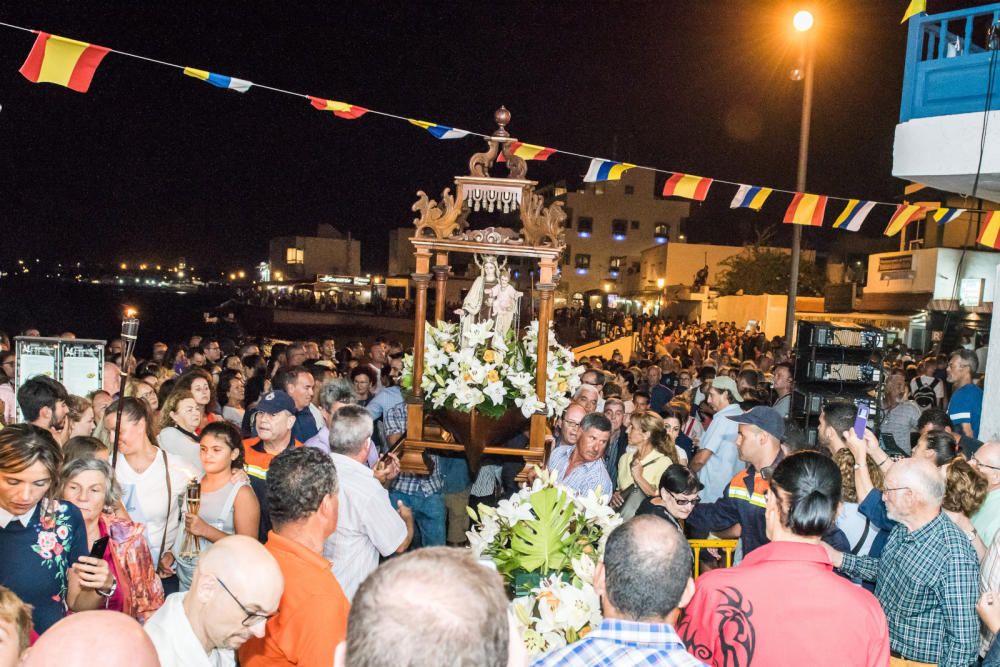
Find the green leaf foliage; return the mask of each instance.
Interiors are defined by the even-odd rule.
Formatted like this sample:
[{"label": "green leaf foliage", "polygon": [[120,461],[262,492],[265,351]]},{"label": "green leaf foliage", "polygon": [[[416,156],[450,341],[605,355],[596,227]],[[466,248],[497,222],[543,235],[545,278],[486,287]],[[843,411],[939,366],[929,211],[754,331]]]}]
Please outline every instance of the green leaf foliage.
[{"label": "green leaf foliage", "polygon": [[514,527],[511,542],[511,549],[516,555],[521,567],[528,572],[540,571],[543,575],[555,570],[562,570],[567,563],[564,547],[564,536],[568,531],[574,512],[573,503],[565,503],[562,492],[557,488],[542,488],[530,496],[530,504],[538,520],[520,522]]}]

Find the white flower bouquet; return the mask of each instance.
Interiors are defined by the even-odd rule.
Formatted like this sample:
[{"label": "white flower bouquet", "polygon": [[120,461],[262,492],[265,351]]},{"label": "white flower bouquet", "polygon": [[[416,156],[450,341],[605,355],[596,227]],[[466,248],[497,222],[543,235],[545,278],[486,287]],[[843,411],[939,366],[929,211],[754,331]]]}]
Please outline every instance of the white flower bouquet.
[{"label": "white flower bouquet", "polygon": [[[570,396],[579,386],[583,368],[575,365],[572,351],[556,342],[554,333],[550,331],[545,405],[540,404],[535,393],[534,379],[536,370],[538,342],[538,322],[533,320],[522,340],[508,346],[506,353],[490,348],[492,322],[469,325],[468,336],[471,346],[462,348],[460,325],[441,322],[438,326],[426,325],[424,366],[421,385],[429,407],[436,409],[442,408],[466,413],[476,410],[487,416],[498,418],[515,406],[527,417],[542,409],[550,417],[560,415],[570,403]],[[401,385],[409,391],[413,386],[413,355],[406,355]]]},{"label": "white flower bouquet", "polygon": [[492,560],[515,596],[513,608],[529,653],[539,653],[576,641],[601,621],[599,600],[593,588],[593,574],[608,535],[623,520],[609,505],[609,496],[593,491],[583,496],[559,484],[556,474],[536,469],[537,476],[532,486],[523,489],[494,508],[480,505],[477,511],[469,510],[475,524],[467,534],[472,550],[478,557]]}]

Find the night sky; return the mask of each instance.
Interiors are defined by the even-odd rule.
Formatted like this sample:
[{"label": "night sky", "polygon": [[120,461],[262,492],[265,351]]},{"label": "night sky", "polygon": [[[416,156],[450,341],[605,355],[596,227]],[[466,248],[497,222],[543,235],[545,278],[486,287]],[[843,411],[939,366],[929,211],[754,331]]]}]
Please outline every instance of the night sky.
[{"label": "night sky", "polygon": [[[751,184],[794,188],[802,87],[787,76],[798,58],[789,24],[798,3],[698,0],[642,2],[259,2],[32,2],[6,3],[2,21],[281,88],[481,132],[493,132],[492,113],[502,103],[512,112],[511,134],[531,143]],[[61,261],[171,261],[182,255],[191,263],[227,270],[265,260],[268,237],[312,233],[317,223],[329,223],[362,239],[364,267],[384,270],[387,229],[410,224],[416,189],[437,195],[484,145],[476,138],[443,142],[404,122],[371,115],[350,122],[313,109],[306,100],[254,88],[245,94],[217,89],[168,68],[112,54],[105,58],[87,95],[25,80],[18,72],[35,35],[2,28],[0,44],[0,203],[0,262],[28,256]],[[809,191],[892,201],[905,183],[891,177],[893,131],[898,118],[907,29],[899,24],[907,0],[816,2],[818,48]],[[747,213],[727,211],[734,187],[718,185],[693,217],[691,238],[744,230]],[[544,183],[585,174],[587,161],[557,154],[546,163],[529,162],[529,176]],[[780,222],[788,198],[769,204],[754,222]],[[834,230],[805,230],[808,245],[827,244]],[[931,13],[983,3],[929,1]],[[873,214],[864,233],[878,236],[885,222]]]}]

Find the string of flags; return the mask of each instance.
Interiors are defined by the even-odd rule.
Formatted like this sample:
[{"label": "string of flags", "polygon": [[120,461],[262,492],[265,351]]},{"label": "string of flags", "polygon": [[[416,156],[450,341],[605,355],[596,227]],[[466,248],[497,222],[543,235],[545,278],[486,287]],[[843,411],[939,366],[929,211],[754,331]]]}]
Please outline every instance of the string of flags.
[{"label": "string of flags", "polygon": [[[822,227],[829,200],[845,201],[845,206],[831,225],[835,229],[857,232],[877,205],[895,207],[883,235],[893,237],[914,221],[929,216],[939,225],[947,224],[966,212],[978,212],[986,215],[977,243],[1000,250],[1000,211],[975,211],[959,208],[942,208],[930,209],[914,204],[899,204],[828,196],[739,183],[600,158],[524,142],[514,141],[510,147],[512,154],[523,159],[544,161],[556,153],[590,160],[584,182],[619,181],[629,169],[641,169],[669,175],[661,192],[664,197],[680,197],[701,202],[705,201],[713,184],[737,185],[737,191],[730,204],[731,209],[743,208],[760,211],[766,201],[776,192],[793,195],[783,219],[783,223]],[[306,99],[316,109],[346,120],[357,120],[368,113],[404,121],[424,130],[438,140],[454,140],[472,136],[491,139],[489,135],[367,108],[354,104],[298,93],[196,68],[183,66],[1,22],[0,26],[37,34],[36,40],[19,72],[32,83],[53,83],[84,94],[88,91],[98,67],[109,52],[179,69],[183,74],[219,88],[245,93],[253,87]],[[912,15],[926,10],[926,0],[912,0],[904,21]]]}]

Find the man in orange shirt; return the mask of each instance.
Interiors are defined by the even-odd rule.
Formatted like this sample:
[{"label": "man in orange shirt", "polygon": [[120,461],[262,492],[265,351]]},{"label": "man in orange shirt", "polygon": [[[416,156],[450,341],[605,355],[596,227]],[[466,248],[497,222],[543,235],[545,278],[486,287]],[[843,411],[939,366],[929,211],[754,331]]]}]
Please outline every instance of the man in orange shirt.
[{"label": "man in orange shirt", "polygon": [[287,449],[272,460],[268,472],[267,496],[273,528],[269,534],[266,548],[277,560],[285,580],[285,586],[278,611],[267,623],[264,638],[253,637],[239,651],[240,662],[243,667],[327,666],[333,664],[335,648],[346,636],[349,603],[330,569],[331,563],[321,556],[324,542],[336,529],[338,513],[338,484],[336,470],[330,457],[317,449],[301,447]]}]

